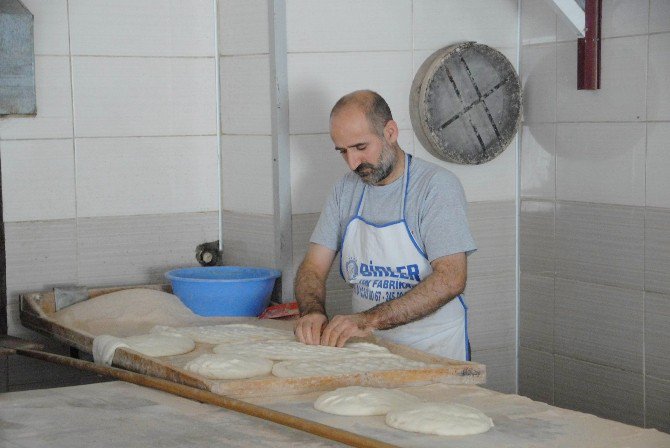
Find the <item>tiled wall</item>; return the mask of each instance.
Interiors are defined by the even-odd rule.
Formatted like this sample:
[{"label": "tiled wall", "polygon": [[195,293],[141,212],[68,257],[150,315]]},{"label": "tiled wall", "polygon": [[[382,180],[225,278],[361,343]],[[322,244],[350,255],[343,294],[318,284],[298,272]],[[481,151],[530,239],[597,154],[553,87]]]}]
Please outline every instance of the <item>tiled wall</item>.
[{"label": "tiled wall", "polygon": [[[517,1],[513,0],[496,1],[394,0],[341,1],[317,0],[287,0],[287,35],[290,112],[291,175],[294,239],[294,266],[300,264],[308,239],[331,187],[348,169],[334,149],[328,133],[330,108],[340,96],[356,89],[371,88],[379,92],[388,102],[400,129],[399,142],[403,150],[446,167],[456,173],[463,183],[470,206],[469,219],[479,250],[469,260],[469,275],[466,296],[470,306],[470,328],[474,359],[488,365],[488,386],[506,392],[515,392],[515,142],[497,159],[481,166],[462,166],[439,161],[428,153],[414,136],[409,116],[409,93],[414,74],[423,61],[437,49],[460,41],[473,40],[499,48],[514,64],[516,60]],[[334,268],[328,280],[329,312],[346,312],[350,310],[350,291]]]},{"label": "tiled wall", "polygon": [[[218,213],[214,33],[214,8],[208,0],[189,0],[171,4],[168,9],[161,0],[121,1],[81,0],[25,0],[25,4],[34,15],[37,105],[37,117],[7,118],[0,121],[0,148],[2,160],[2,187],[6,236],[9,334],[46,341],[20,325],[18,315],[18,292],[48,289],[65,283],[95,286],[163,282],[163,273],[170,268],[195,264],[194,246],[218,238]],[[12,357],[0,367],[0,388],[12,390],[96,380],[73,371]],[[231,213],[231,226],[252,233],[252,228],[234,223],[239,214]],[[50,341],[48,348],[66,354],[68,349]],[[253,249],[243,253],[242,258],[261,258]],[[234,237],[229,244],[241,247]]]},{"label": "tiled wall", "polygon": [[569,26],[544,2],[522,1],[522,40],[521,71],[524,87],[525,110],[522,143],[522,166],[520,328],[519,393],[547,402],[638,425],[644,425],[670,431],[670,330],[670,237],[670,184],[668,180],[670,124],[670,2],[663,0],[603,0],[602,87],[598,92],[576,90],[577,43]]}]

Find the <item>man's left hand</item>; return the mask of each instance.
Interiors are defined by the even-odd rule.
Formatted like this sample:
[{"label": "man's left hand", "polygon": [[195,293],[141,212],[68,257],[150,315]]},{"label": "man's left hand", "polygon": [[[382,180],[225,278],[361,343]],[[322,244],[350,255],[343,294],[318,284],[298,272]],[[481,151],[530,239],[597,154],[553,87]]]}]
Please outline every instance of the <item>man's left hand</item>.
[{"label": "man's left hand", "polygon": [[321,345],[343,347],[347,340],[353,337],[366,337],[372,334],[373,328],[369,321],[369,317],[362,314],[353,314],[351,315],[337,315],[330,321],[324,330],[321,337]]}]

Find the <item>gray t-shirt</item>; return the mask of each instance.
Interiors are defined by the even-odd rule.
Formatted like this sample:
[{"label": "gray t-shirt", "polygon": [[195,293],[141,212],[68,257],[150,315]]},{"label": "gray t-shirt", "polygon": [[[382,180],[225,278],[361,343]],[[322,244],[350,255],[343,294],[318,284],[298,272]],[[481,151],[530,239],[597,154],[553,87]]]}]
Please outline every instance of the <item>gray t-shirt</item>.
[{"label": "gray t-shirt", "polygon": [[[406,207],[406,218],[409,229],[420,248],[426,253],[430,262],[443,256],[464,252],[468,255],[477,249],[469,228],[466,213],[467,204],[461,183],[453,173],[441,167],[416,157],[411,157]],[[310,241],[339,252],[342,246],[342,237],[348,223],[354,216],[365,185],[356,173],[350,171],[334,185],[324,207]],[[389,184],[382,186],[368,186],[360,214],[367,221],[377,225],[398,221],[402,216],[402,206],[403,176]]]}]

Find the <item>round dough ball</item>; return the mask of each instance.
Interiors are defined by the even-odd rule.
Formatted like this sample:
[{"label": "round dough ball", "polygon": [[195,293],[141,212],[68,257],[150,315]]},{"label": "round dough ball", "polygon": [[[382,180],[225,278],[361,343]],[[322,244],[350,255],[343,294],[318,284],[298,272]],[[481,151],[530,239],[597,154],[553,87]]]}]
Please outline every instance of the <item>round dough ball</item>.
[{"label": "round dough ball", "polygon": [[420,399],[414,396],[398,390],[381,388],[356,386],[350,386],[341,388],[325,393],[318,397],[314,404],[314,408],[321,411],[337,415],[354,416],[384,415],[391,410],[414,404],[420,403]]},{"label": "round dough ball", "polygon": [[176,336],[163,334],[145,334],[147,335],[130,336],[122,339],[132,349],[147,356],[156,357],[178,355],[190,352],[195,348],[195,343],[192,339],[180,336]]},{"label": "round dough ball", "polygon": [[267,359],[249,356],[228,354],[204,354],[186,364],[184,368],[188,370],[211,379],[237,379],[250,378],[269,374],[272,370],[273,362]]},{"label": "round dough ball", "polygon": [[414,406],[389,412],[386,416],[386,424],[392,427],[406,431],[447,436],[459,436],[483,433],[489,430],[493,425],[492,419],[477,409],[464,405],[452,403],[424,403]]}]

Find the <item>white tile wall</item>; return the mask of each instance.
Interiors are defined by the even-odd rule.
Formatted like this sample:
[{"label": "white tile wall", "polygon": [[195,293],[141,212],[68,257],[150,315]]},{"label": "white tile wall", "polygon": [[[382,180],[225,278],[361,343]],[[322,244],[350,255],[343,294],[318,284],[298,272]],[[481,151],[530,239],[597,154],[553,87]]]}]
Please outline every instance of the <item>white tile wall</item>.
[{"label": "white tile wall", "polygon": [[576,41],[579,37],[583,37],[577,31],[569,20],[562,14],[556,14],[557,21],[556,25],[557,29],[557,42],[563,42]]},{"label": "white tile wall", "polygon": [[413,129],[400,129],[398,136],[398,144],[406,153],[411,154],[415,154],[414,143],[415,139],[415,135]]},{"label": "white tile wall", "polygon": [[334,146],[328,134],[313,134],[309,135],[294,135],[290,137],[291,153],[291,184],[292,214],[315,213],[320,212],[333,186],[349,169],[338,152],[334,150]]},{"label": "white tile wall", "polygon": [[551,199],[555,199],[556,170],[555,147],[555,132],[556,125],[552,123],[535,123],[523,125],[521,164],[521,196],[528,197]]},{"label": "white tile wall", "polygon": [[414,49],[437,49],[449,44],[465,41],[475,41],[495,47],[512,47],[516,46],[517,0],[471,0],[467,2],[456,0],[414,0]]},{"label": "white tile wall", "polygon": [[223,135],[222,140],[222,196],[224,209],[244,213],[258,213],[272,215],[274,211],[273,188],[273,170],[272,141],[270,136],[232,135]]},{"label": "white tile wall", "polygon": [[212,0],[183,0],[166,4],[163,0],[118,0],[111,2],[103,0],[69,0],[71,45],[73,55],[136,56],[214,56],[214,9]]},{"label": "white tile wall", "polygon": [[647,44],[647,36],[637,36],[602,40],[602,54],[601,89],[596,91],[577,90],[577,46],[576,42],[558,44],[557,49],[557,103],[558,107],[557,116],[559,122],[602,121],[644,121],[646,117],[645,105]]},{"label": "white tile wall", "polygon": [[334,2],[327,0],[288,0],[286,5],[287,21],[287,43],[289,52],[371,51],[399,51],[412,49],[412,0],[369,0],[362,2],[355,0],[341,0]]},{"label": "white tile wall", "polygon": [[225,57],[220,60],[221,66],[221,98],[222,132],[228,134],[254,134],[271,135],[271,129],[270,64],[268,55],[258,55],[256,56],[235,56]]},{"label": "white tile wall", "polygon": [[389,104],[395,120],[402,129],[411,129],[409,114],[409,92],[413,75],[412,64],[412,52],[404,52],[314,53],[288,54],[288,65],[290,120],[290,132],[294,134],[329,133],[329,116],[331,108],[340,97],[352,91],[360,89],[372,89],[381,94]]},{"label": "white tile wall", "polygon": [[665,122],[661,123],[647,123],[647,148],[646,171],[646,205],[656,207],[670,208],[670,178],[668,174],[670,171],[670,153],[668,150],[668,143],[670,140],[670,122]]},{"label": "white tile wall", "polygon": [[36,55],[69,55],[69,49],[67,0],[23,0],[22,2],[34,16],[34,50]]},{"label": "white tile wall", "polygon": [[[7,286],[8,304],[18,306],[18,295],[23,292],[40,291],[60,285],[75,284],[77,279],[76,242],[75,219],[38,221],[15,223],[11,222],[5,224],[7,267]],[[18,319],[14,319],[14,325],[19,326]],[[9,327],[12,328],[12,319],[8,320]]]},{"label": "white tile wall", "polygon": [[80,137],[160,136],[167,135],[199,135],[214,134],[216,130],[214,59],[196,58],[133,58],[75,57],[73,63],[75,114],[75,136]]},{"label": "white tile wall", "polygon": [[642,123],[571,123],[557,125],[556,152],[556,199],[601,203],[629,205],[645,205],[645,165],[646,125]]},{"label": "white tile wall", "polygon": [[[440,50],[432,50],[417,50],[413,51],[413,67],[412,80],[416,74],[416,73],[425,60],[435,52]],[[518,72],[518,68],[516,64],[516,47],[492,47],[494,48],[505,56],[512,65]]]},{"label": "white tile wall", "polygon": [[547,45],[535,45],[523,47],[521,63],[521,76],[523,92],[523,118],[526,123],[549,122],[556,122],[556,84],[557,80],[556,55],[556,44]]},{"label": "white tile wall", "polygon": [[4,141],[0,142],[2,162],[2,181],[3,213],[5,222],[28,221],[73,218],[75,213],[74,151],[72,139],[54,139],[52,140],[34,140]]},{"label": "white tile wall", "polygon": [[216,137],[173,137],[161,138],[143,137],[139,138],[115,138],[77,139],[77,194],[78,216],[82,217],[194,212],[218,210]]},{"label": "white tile wall", "polygon": [[647,112],[649,120],[661,120],[670,121],[670,82],[668,82],[668,73],[670,73],[670,33],[664,33],[649,36],[649,64],[647,94]]},{"label": "white tile wall", "polygon": [[515,196],[515,190],[516,162],[515,157],[516,137],[503,152],[496,158],[484,164],[478,165],[460,165],[441,161],[430,155],[416,138],[415,141],[415,154],[420,157],[442,166],[453,172],[460,179],[465,191],[467,202],[494,201],[502,201],[513,200]]},{"label": "white tile wall", "polygon": [[646,1],[634,0],[603,0],[602,5],[602,12],[601,33],[603,38],[647,34],[648,30],[649,12],[649,3]]},{"label": "white tile wall", "polygon": [[69,58],[65,56],[35,56],[35,82],[37,106],[37,115],[32,117],[24,117],[7,118],[0,120],[0,139],[24,139],[63,138],[72,137],[72,104],[70,74]]},{"label": "white tile wall", "polygon": [[649,27],[649,31],[650,33],[670,31],[670,3],[666,0],[651,0],[650,4]]},{"label": "white tile wall", "polygon": [[521,36],[523,45],[555,42],[556,38],[556,17],[550,3],[545,1],[529,0],[522,0],[521,9],[522,13],[521,20]]},{"label": "white tile wall", "polygon": [[181,213],[171,214],[132,216],[122,216],[79,219],[76,245],[78,284],[92,287],[118,285],[136,285],[166,282],[164,273],[172,269],[197,265],[194,254],[196,245],[217,239],[218,230],[218,213]]},{"label": "white tile wall", "polygon": [[260,54],[269,52],[269,0],[219,0],[219,24],[220,54],[225,55]]}]

